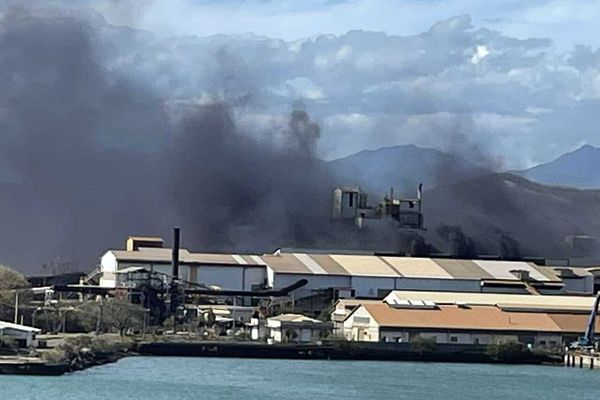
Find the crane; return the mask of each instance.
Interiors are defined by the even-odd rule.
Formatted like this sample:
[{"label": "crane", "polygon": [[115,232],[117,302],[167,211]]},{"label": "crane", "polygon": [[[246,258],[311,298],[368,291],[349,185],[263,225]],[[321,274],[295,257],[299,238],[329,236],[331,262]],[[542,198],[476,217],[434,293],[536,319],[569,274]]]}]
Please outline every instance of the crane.
[{"label": "crane", "polygon": [[584,336],[580,337],[576,342],[571,343],[570,347],[572,348],[589,349],[593,348],[595,344],[595,324],[598,311],[598,308],[600,304],[600,292],[598,292],[595,302],[590,314]]}]

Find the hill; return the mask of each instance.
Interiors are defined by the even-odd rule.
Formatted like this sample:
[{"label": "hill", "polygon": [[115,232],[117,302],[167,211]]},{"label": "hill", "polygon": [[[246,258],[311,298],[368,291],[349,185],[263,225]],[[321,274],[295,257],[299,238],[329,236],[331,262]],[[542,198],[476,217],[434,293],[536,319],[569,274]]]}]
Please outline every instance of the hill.
[{"label": "hill", "polygon": [[432,149],[418,147],[414,145],[401,145],[372,150],[366,150],[347,157],[326,162],[332,175],[336,177],[340,185],[359,185],[378,198],[389,192],[391,186],[400,193],[413,195],[419,183],[424,183],[425,188],[431,188],[441,184],[450,184],[490,173],[489,171],[460,157]]},{"label": "hill", "polygon": [[554,185],[574,187],[584,189],[600,188],[600,148],[586,145],[572,152],[567,153],[548,163],[542,164],[527,170],[519,171],[516,173],[533,181],[549,185]]},{"label": "hill", "polygon": [[589,216],[600,215],[600,190],[583,190],[542,185],[513,174],[504,173],[487,175],[452,185],[441,186],[426,192],[424,208],[427,228],[426,238],[448,252],[449,243],[445,243],[443,236],[448,233],[448,226],[460,226],[466,238],[475,243],[477,254],[503,254],[510,257],[527,256],[565,257],[569,253],[564,236],[585,234],[600,238],[600,221]]}]

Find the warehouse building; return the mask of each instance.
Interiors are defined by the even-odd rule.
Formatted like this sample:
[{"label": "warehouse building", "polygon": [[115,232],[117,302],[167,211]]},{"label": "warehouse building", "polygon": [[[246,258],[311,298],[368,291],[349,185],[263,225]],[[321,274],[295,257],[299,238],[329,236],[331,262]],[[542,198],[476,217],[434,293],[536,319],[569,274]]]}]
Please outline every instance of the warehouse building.
[{"label": "warehouse building", "polygon": [[399,308],[416,304],[454,305],[475,306],[494,306],[506,311],[543,312],[562,312],[589,315],[596,297],[588,296],[564,296],[530,295],[475,293],[431,292],[409,291],[393,291],[383,299],[383,303]]},{"label": "warehouse building", "polygon": [[352,297],[361,298],[382,298],[393,290],[408,290],[528,294],[532,293],[553,294],[574,293],[584,295],[593,293],[593,276],[583,271],[579,274],[572,273],[569,277],[569,282],[563,281],[556,271],[548,267],[540,267],[530,262],[485,260],[463,260],[362,255],[290,253],[279,252],[261,257],[267,268],[267,278],[269,285],[275,288],[283,287],[299,279],[304,278],[309,280],[309,285],[303,289],[302,296],[307,296],[320,290],[331,289],[337,294],[336,298]]},{"label": "warehouse building", "polygon": [[[309,284],[293,293],[296,300],[305,299],[305,310],[314,310],[328,308],[333,300],[341,298],[362,298],[381,299],[394,290],[532,294],[569,294],[588,295],[593,293],[594,277],[583,269],[564,267],[541,267],[531,262],[490,260],[465,260],[403,257],[367,254],[339,254],[278,251],[272,254],[253,255],[194,253],[182,248],[179,253],[180,263],[180,278],[194,283],[226,289],[255,290],[263,288],[282,289],[302,279],[307,279]],[[100,274],[100,285],[106,287],[117,287],[126,285],[126,275],[139,270],[160,272],[169,277],[171,270],[171,249],[163,247],[162,238],[132,237],[127,240],[127,250],[109,250],[101,257]]]},{"label": "warehouse building", "polygon": [[[185,249],[180,249],[179,254],[180,263],[179,272],[180,278],[187,281],[208,286],[215,286],[223,289],[242,290],[253,290],[264,288],[266,280],[265,266],[260,257],[253,255],[193,253]],[[162,238],[142,238],[130,237],[127,242],[127,250],[109,250],[102,256],[100,266],[101,275],[100,286],[107,287],[115,287],[126,284],[120,275],[138,270],[144,270],[162,273],[166,277],[171,275],[171,249],[162,247]],[[152,247],[142,247],[148,244]]]},{"label": "warehouse building", "polygon": [[[462,344],[485,345],[502,342],[518,342],[534,346],[551,347],[563,346],[577,339],[584,332],[590,311],[593,306],[594,298],[589,297],[495,294],[394,291],[383,302],[361,304],[343,321],[343,334],[348,340],[363,341],[407,342],[424,339],[429,339],[441,344]],[[600,321],[596,321],[597,328],[600,328]]]}]

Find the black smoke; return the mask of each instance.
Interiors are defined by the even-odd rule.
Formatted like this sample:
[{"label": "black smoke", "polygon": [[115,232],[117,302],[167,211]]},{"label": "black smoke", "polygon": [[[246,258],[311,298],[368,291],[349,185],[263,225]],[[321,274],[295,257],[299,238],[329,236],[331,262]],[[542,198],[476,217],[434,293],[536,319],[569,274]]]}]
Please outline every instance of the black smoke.
[{"label": "black smoke", "polygon": [[169,187],[175,211],[195,243],[208,250],[229,249],[243,249],[247,251],[277,244],[312,244],[306,221],[311,220],[311,230],[325,229],[329,223],[329,209],[324,206],[329,200],[332,184],[321,161],[315,157],[314,152],[319,134],[319,129],[304,110],[292,110],[289,120],[289,126],[277,135],[277,139],[260,139],[243,132],[236,126],[230,106],[219,102],[196,108],[184,117],[178,125],[169,150]]},{"label": "black smoke", "polygon": [[[57,257],[91,263],[90,254],[98,253],[104,243],[114,244],[113,234],[133,229],[139,232],[156,229],[160,224],[155,213],[161,201],[159,196],[148,196],[142,188],[156,188],[155,175],[161,171],[153,167],[152,155],[144,152],[141,143],[159,140],[167,131],[167,121],[160,98],[142,87],[108,71],[95,50],[97,45],[95,32],[89,24],[71,17],[40,18],[20,9],[7,12],[0,24],[0,156],[3,166],[13,173],[13,183],[4,185],[0,201],[2,254],[3,261],[34,268]],[[111,147],[111,142],[124,142],[123,148]]]},{"label": "black smoke", "polygon": [[[370,231],[357,232],[352,226],[331,223],[331,194],[335,183],[315,153],[320,135],[319,126],[302,107],[291,107],[287,125],[268,128],[265,134],[243,130],[236,122],[236,117],[252,99],[252,85],[231,71],[232,61],[224,68],[222,88],[215,88],[215,95],[200,101],[168,99],[152,90],[150,83],[116,73],[107,64],[102,52],[112,44],[103,40],[93,22],[74,16],[37,16],[21,9],[13,9],[0,20],[0,155],[2,168],[11,172],[13,182],[3,184],[0,199],[0,261],[30,270],[39,269],[43,264],[76,263],[79,269],[89,269],[107,248],[121,248],[127,235],[155,235],[168,236],[172,225],[182,225],[184,245],[195,250],[267,252],[281,246],[309,247],[322,246],[337,248],[365,246]],[[217,62],[224,63],[225,50],[217,54]]]},{"label": "black smoke", "polygon": [[449,246],[451,255],[455,258],[466,259],[475,258],[478,253],[478,247],[475,240],[465,234],[461,226],[457,225],[451,226],[443,224],[437,227],[436,232]]}]

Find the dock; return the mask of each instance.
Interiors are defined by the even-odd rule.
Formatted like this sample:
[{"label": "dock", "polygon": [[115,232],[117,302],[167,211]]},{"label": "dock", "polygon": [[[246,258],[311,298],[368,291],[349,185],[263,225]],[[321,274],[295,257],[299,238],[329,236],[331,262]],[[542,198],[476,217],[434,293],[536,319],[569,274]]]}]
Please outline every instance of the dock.
[{"label": "dock", "polygon": [[13,375],[39,375],[56,376],[64,374],[67,370],[65,364],[55,363],[51,363],[36,357],[12,356],[0,356],[0,375],[4,375],[8,374]]},{"label": "dock", "polygon": [[595,353],[593,354],[585,354],[570,352],[564,355],[564,364],[566,367],[586,369],[600,369],[600,354]]}]

